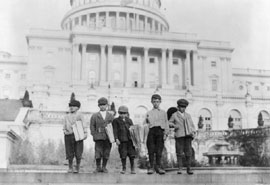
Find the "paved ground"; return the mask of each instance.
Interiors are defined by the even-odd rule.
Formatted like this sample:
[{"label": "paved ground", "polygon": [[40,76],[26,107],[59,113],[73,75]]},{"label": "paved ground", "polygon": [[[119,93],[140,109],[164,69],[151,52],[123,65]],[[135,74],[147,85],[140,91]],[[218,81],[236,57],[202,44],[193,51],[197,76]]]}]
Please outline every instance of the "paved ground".
[{"label": "paved ground", "polygon": [[66,167],[60,167],[58,166],[49,168],[45,166],[38,166],[34,169],[29,167],[29,169],[16,167],[12,168],[7,172],[4,171],[0,172],[0,185],[72,185],[84,185],[89,184],[94,185],[107,184],[105,185],[125,184],[132,185],[136,184],[143,185],[150,185],[154,184],[159,185],[174,185],[179,184],[192,185],[190,184],[199,185],[263,185],[270,185],[270,168],[196,168],[193,175],[187,175],[185,172],[181,175],[177,175],[175,170],[168,171],[166,175],[152,174],[154,175],[147,175],[145,170],[137,170],[137,175],[132,175],[128,173],[124,175],[121,174],[117,171],[106,174],[101,173],[97,174],[90,172],[85,172],[78,174],[71,174],[65,173]]}]

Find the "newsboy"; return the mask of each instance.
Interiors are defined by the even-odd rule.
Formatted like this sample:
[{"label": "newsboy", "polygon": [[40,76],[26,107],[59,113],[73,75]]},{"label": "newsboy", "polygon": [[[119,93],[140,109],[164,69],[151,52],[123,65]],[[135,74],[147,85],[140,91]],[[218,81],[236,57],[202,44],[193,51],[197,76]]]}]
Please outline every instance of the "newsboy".
[{"label": "newsboy", "polygon": [[[160,109],[161,100],[161,96],[158,94],[154,94],[151,98],[151,102],[153,106],[153,109],[147,112],[145,122],[143,123],[148,124],[149,128],[149,132],[147,138],[147,146],[149,158],[150,167],[147,172],[147,174],[153,174],[155,169],[157,173],[161,174],[165,174],[165,172],[162,168],[161,163],[162,153],[164,146],[164,141],[166,138],[169,132],[169,126],[166,113],[164,110]],[[154,168],[154,158],[156,158],[156,165]]]},{"label": "newsboy", "polygon": [[[103,97],[98,100],[98,106],[100,110],[99,112],[93,114],[90,121],[90,128],[91,134],[95,143],[95,150],[96,168],[95,172],[101,172],[108,173],[106,166],[109,158],[112,145],[109,140],[108,136],[106,133],[105,129],[108,124],[112,123],[112,122],[114,118],[112,114],[107,111],[108,104],[108,100]],[[101,165],[101,159],[102,161],[102,168]]]},{"label": "newsboy", "polygon": [[187,166],[187,173],[190,175],[194,174],[193,173],[191,169],[191,165],[192,147],[192,141],[194,137],[196,131],[191,117],[190,114],[186,113],[185,110],[189,103],[186,99],[180,99],[177,101],[177,105],[178,111],[173,114],[169,120],[169,125],[174,128],[175,134],[176,148],[176,152],[178,165],[178,169],[177,174],[181,174],[182,166],[182,158],[186,156]]}]

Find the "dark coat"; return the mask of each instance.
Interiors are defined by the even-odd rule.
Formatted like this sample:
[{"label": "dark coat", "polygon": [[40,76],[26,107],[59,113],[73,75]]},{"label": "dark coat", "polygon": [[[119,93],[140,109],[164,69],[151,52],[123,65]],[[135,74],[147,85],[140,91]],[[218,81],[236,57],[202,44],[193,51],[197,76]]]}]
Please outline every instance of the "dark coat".
[{"label": "dark coat", "polygon": [[122,118],[118,117],[113,120],[113,127],[114,135],[115,139],[119,139],[120,142],[125,142],[131,140],[129,129],[133,124],[132,120],[128,118],[125,119],[125,122]]},{"label": "dark coat", "polygon": [[108,124],[112,123],[113,119],[114,119],[113,115],[108,112],[106,112],[106,114],[105,121],[100,113],[101,112],[98,112],[93,114],[90,120],[90,131],[94,141],[100,140],[104,140],[108,139],[108,137],[106,133],[105,128],[107,125]]}]

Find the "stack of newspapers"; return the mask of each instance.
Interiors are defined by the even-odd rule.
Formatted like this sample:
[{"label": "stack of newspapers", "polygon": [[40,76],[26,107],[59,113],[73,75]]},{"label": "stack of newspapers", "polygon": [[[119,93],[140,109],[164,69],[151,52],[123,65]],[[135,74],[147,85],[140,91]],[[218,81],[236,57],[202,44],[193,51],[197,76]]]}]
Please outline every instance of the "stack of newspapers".
[{"label": "stack of newspapers", "polygon": [[111,123],[109,124],[107,124],[106,128],[105,126],[105,130],[110,142],[112,143],[116,142],[115,141],[113,130],[113,127]]},{"label": "stack of newspapers", "polygon": [[76,121],[76,123],[72,125],[73,130],[76,142],[77,141],[79,141],[85,139],[84,130],[83,122],[81,121]]}]

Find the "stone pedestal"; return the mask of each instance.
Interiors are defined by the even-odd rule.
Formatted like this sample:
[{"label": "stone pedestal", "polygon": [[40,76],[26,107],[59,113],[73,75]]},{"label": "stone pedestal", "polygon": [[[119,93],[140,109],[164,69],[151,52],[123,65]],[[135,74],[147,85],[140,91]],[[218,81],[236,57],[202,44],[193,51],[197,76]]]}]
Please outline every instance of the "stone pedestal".
[{"label": "stone pedestal", "polygon": [[0,155],[0,169],[7,169],[9,165],[10,156],[12,147],[12,145],[15,141],[19,139],[19,137],[14,131],[10,130],[6,127],[0,127],[0,146],[1,150]]}]

